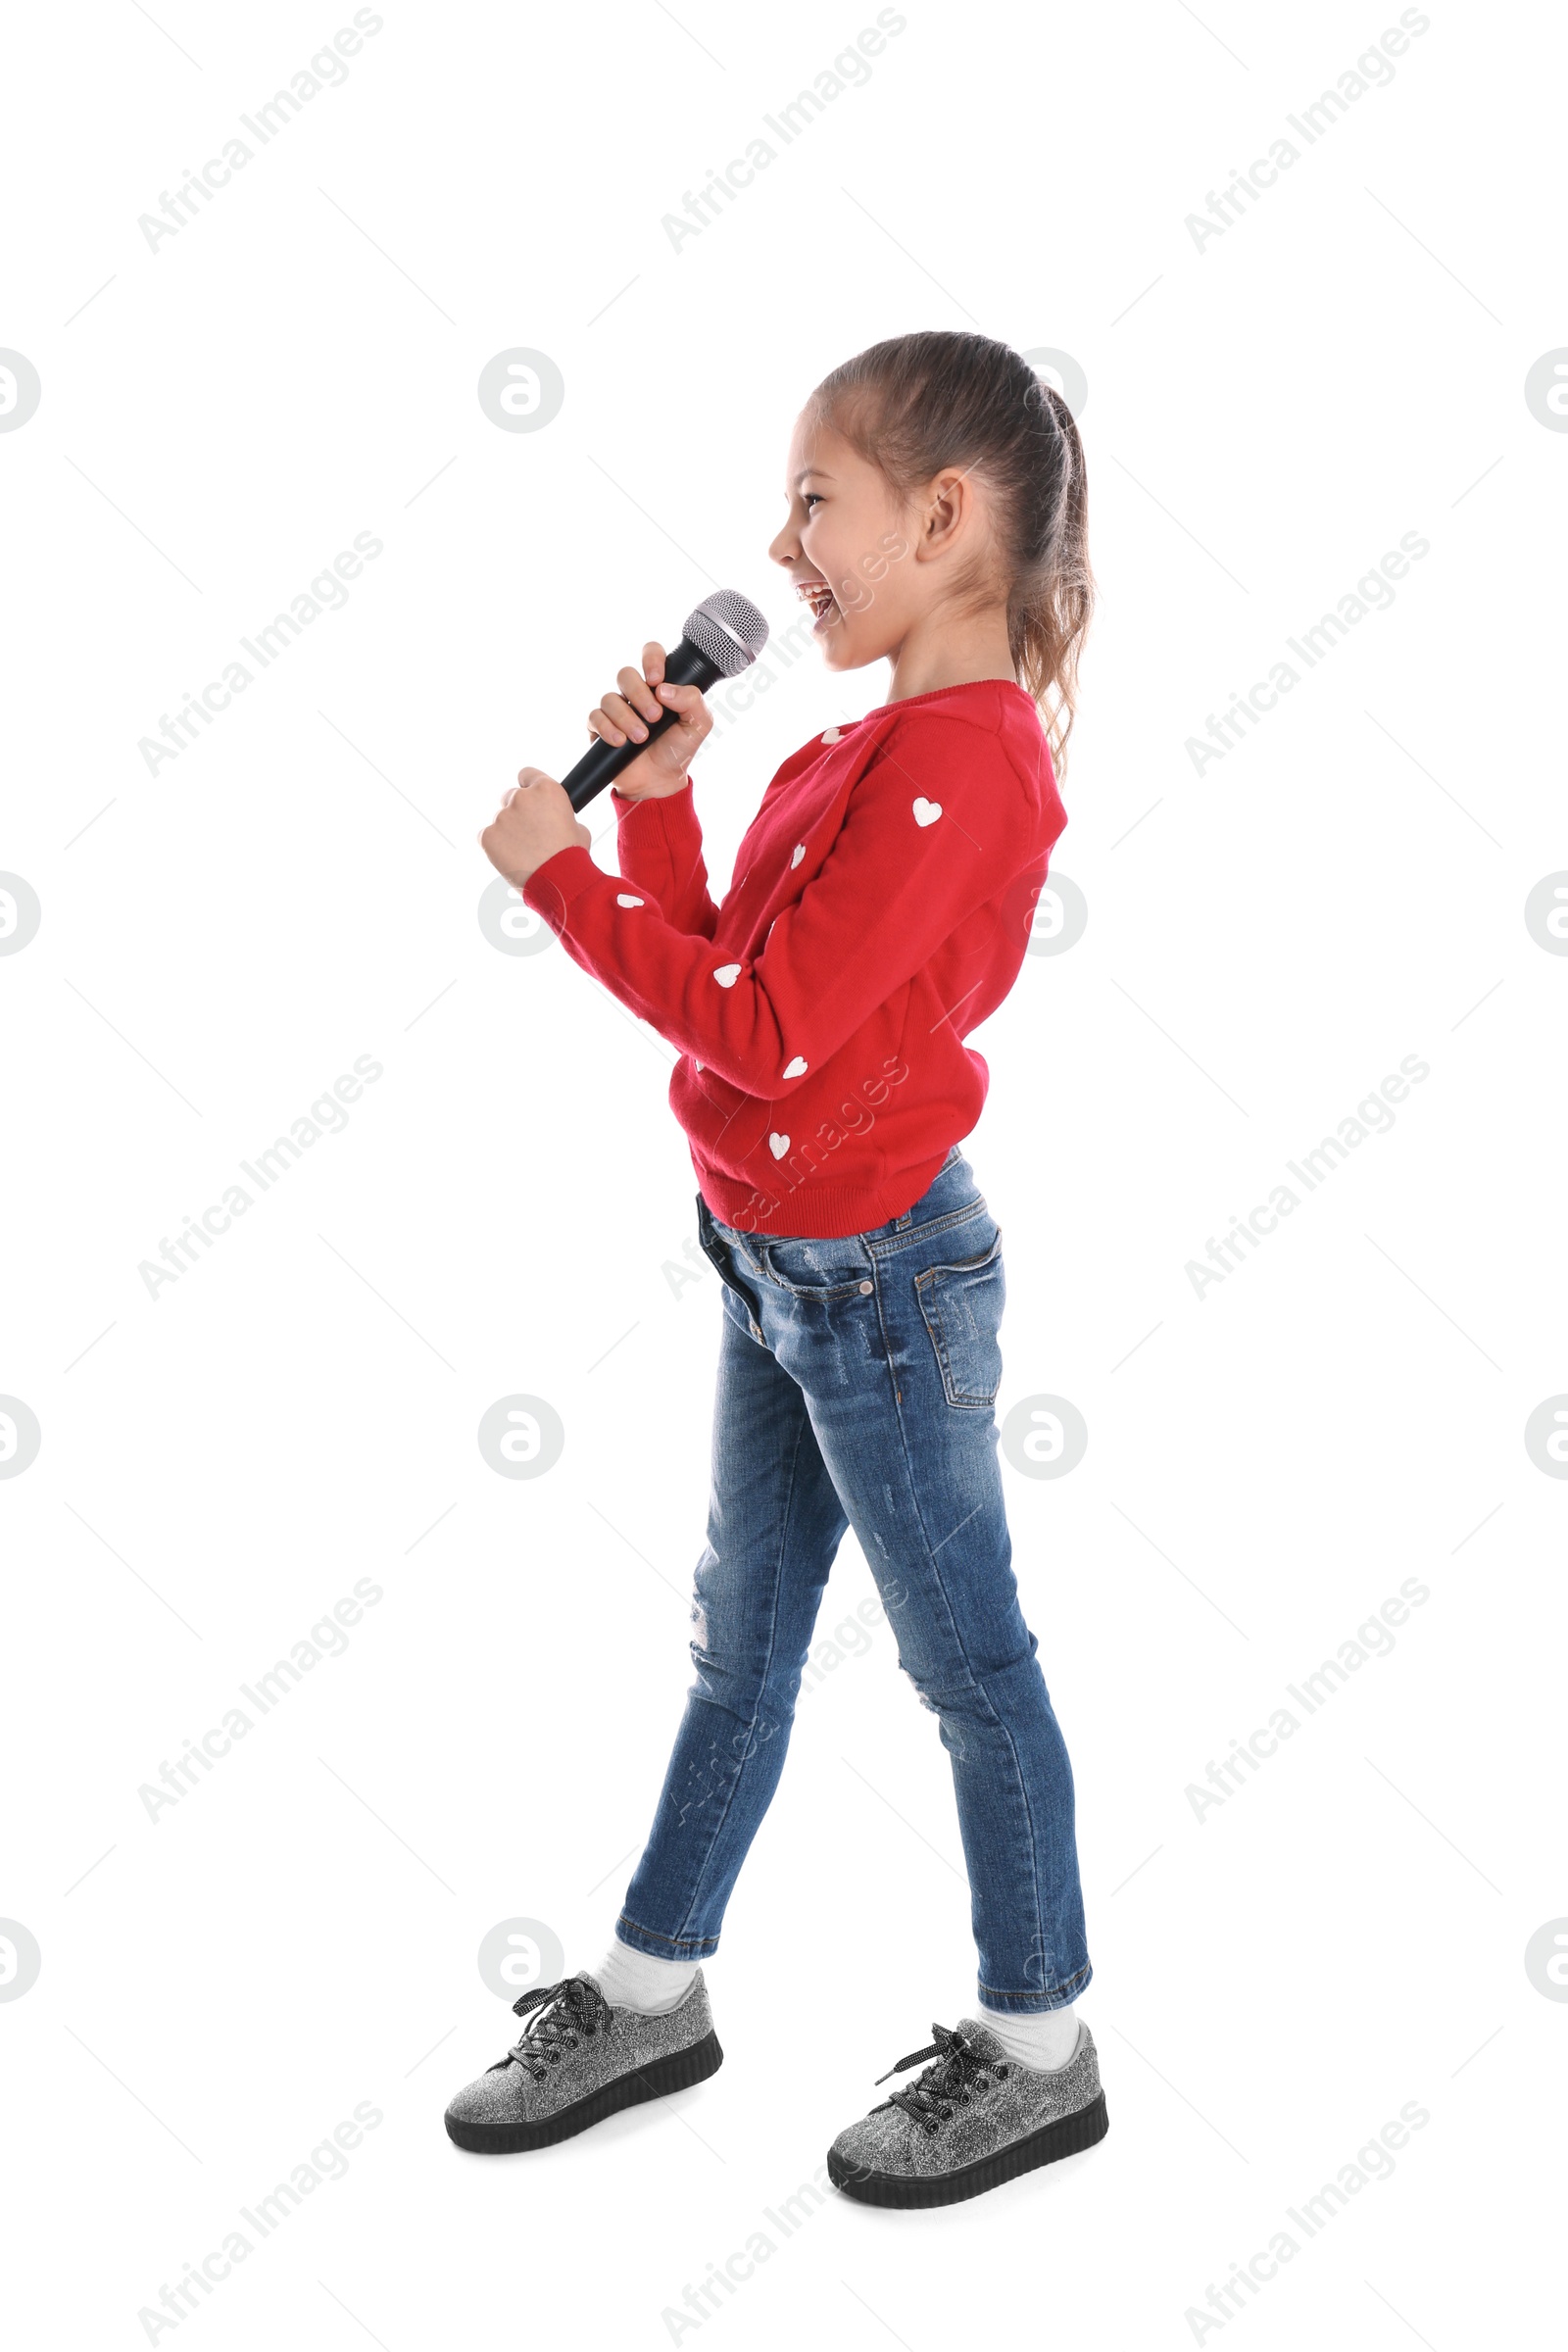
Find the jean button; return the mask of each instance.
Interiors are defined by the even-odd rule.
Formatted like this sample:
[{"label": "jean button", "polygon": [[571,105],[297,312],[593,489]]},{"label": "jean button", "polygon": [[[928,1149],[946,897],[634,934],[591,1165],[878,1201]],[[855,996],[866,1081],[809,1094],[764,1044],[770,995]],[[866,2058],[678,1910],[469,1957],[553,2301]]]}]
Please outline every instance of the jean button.
[{"label": "jean button", "polygon": [[873,1288],[873,1283],[869,1280],[862,1280],[858,1287],[861,1294],[869,1294]]}]

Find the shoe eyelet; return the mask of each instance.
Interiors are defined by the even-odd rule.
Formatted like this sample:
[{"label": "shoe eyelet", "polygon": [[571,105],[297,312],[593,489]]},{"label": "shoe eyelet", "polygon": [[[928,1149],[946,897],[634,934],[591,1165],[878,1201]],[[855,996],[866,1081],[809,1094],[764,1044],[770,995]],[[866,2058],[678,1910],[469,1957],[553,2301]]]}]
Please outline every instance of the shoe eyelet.
[{"label": "shoe eyelet", "polygon": [[939,2129],[938,2121],[930,2120],[924,2124],[924,2129],[928,2134],[935,2134]]},{"label": "shoe eyelet", "polygon": [[998,2065],[995,2070],[996,2076],[1000,2079],[1005,2079],[1010,2071],[1008,2066],[1005,2062]]}]

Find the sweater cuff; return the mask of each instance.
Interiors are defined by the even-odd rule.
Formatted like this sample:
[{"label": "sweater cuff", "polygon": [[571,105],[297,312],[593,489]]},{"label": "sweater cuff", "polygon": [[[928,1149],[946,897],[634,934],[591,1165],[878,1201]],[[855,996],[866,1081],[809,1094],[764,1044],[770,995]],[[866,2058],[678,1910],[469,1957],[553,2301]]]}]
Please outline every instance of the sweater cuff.
[{"label": "sweater cuff", "polygon": [[667,833],[663,814],[674,814],[678,809],[683,817],[691,805],[693,786],[689,772],[680,790],[672,794],[643,798],[624,798],[615,787],[611,786],[611,798],[617,820],[617,828],[635,810],[643,808],[661,811],[661,827]]},{"label": "sweater cuff", "polygon": [[587,890],[610,879],[583,845],[573,843],[557,852],[539,865],[520,889],[525,904],[542,916],[558,935],[565,928],[571,904]]}]

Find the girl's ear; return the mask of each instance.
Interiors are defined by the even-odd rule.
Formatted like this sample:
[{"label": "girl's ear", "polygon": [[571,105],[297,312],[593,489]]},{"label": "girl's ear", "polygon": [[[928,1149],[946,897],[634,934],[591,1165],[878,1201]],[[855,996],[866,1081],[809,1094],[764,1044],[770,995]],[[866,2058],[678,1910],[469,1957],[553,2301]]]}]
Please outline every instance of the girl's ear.
[{"label": "girl's ear", "polygon": [[941,554],[963,525],[974,506],[974,495],[966,467],[949,466],[932,478],[919,520],[916,541],[916,556]]}]

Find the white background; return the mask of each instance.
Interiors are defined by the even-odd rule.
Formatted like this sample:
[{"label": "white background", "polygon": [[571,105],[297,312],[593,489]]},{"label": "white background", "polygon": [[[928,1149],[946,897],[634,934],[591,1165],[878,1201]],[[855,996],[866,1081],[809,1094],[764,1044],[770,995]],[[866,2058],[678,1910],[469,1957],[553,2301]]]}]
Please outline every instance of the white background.
[{"label": "white background", "polygon": [[[1564,1485],[1527,1457],[1525,1418],[1568,1384],[1560,1233],[1564,960],[1530,938],[1525,897],[1568,862],[1558,715],[1566,438],[1526,408],[1526,370],[1568,338],[1560,227],[1563,28],[1543,10],[1450,7],[1241,220],[1199,250],[1185,222],[1398,18],[1366,4],[1048,11],[912,3],[874,67],[679,253],[661,222],[839,55],[876,11],[389,6],[348,71],[156,252],[138,227],[352,13],[100,4],[13,25],[1,168],[10,253],[0,333],[41,375],[37,415],[0,442],[9,697],[0,861],[41,900],[38,936],[0,967],[9,1103],[1,1389],[38,1416],[38,1459],[1,1487],[8,1835],[0,1911],[38,1939],[38,1982],[0,2010],[19,2342],[144,2343],[139,2315],[364,2101],[385,2120],[165,2341],[226,2346],[577,2342],[935,2347],[1003,2330],[1078,2347],[1531,2342],[1560,2201],[1547,2140],[1568,2013],[1526,1977],[1525,1943],[1568,1904],[1547,1800],[1560,1776]],[[612,672],[720,583],[795,617],[768,564],[791,420],[828,368],[885,335],[962,325],[1079,360],[1100,594],[1056,860],[1091,907],[1080,945],[1027,963],[979,1045],[994,1087],[967,1152],[1006,1241],[1004,1410],[1054,1393],[1087,1416],[1087,1458],[1059,1482],[1006,1475],[1020,1588],[1073,1755],[1109,2138],[1089,2155],[929,2217],[812,2203],[789,2239],[767,2224],[896,2058],[973,2005],[973,1960],[947,1760],[882,1629],[802,1700],[788,1768],[708,1971],[727,2063],[710,2082],[534,2158],[465,2158],[443,2136],[442,2106],[516,2031],[474,1960],[498,1921],[543,1922],[573,1968],[598,1958],[648,1825],[689,1674],[687,1588],[702,1540],[720,1291],[694,1245],[693,1173],[663,1095],[672,1054],[560,952],[505,956],[479,930],[480,829],[520,763],[564,771]],[[697,788],[716,892],[769,775],[808,735],[884,700],[886,670],[831,678],[808,654],[705,749]],[[1409,531],[1431,552],[1245,742],[1198,776],[1184,744]],[[194,745],[151,774],[136,747],[363,531],[384,553]],[[1409,1054],[1431,1075],[1239,1270],[1199,1298],[1184,1269]],[[137,1270],[363,1054],[384,1070],[331,1134],[156,1299]],[[1200,1821],[1185,1791],[1411,1576],[1430,1598],[1252,1780]],[[137,1793],[365,1577],[383,1592],[348,1641],[156,1822]],[[1202,2334],[1186,2316],[1409,2101],[1431,2121],[1240,2313]],[[555,1405],[566,1444],[548,1477],[497,1478],[474,1442],[481,1412],[519,1391]],[[551,355],[566,399],[546,430],[501,432],[478,407],[479,369],[515,345]],[[702,2322],[662,2316],[760,2228],[777,2251]],[[850,1539],[822,1613],[824,1639],[872,1587]]]}]

